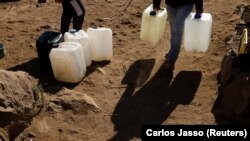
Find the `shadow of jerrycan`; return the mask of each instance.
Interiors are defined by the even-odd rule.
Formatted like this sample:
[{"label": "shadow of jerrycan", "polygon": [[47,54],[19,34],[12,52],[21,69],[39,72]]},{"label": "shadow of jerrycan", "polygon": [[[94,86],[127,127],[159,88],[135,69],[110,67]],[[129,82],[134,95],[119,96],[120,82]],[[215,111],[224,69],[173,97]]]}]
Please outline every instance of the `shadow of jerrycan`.
[{"label": "shadow of jerrycan", "polygon": [[142,18],[141,24],[140,37],[141,40],[147,41],[154,44],[158,43],[161,38],[162,38],[165,31],[166,22],[167,18],[167,12],[165,8],[161,9],[162,10],[157,11],[155,16],[151,16],[150,13],[152,10],[153,12],[153,6],[152,4],[146,8],[143,13]]},{"label": "shadow of jerrycan", "polygon": [[73,83],[77,83],[80,82],[85,75],[86,73],[86,67],[84,57],[83,49],[80,44],[81,43],[73,42],[62,42],[64,43],[60,43],[58,48],[53,48],[50,53],[49,55],[51,62],[52,67],[54,76],[56,80],[63,82]]},{"label": "shadow of jerrycan", "polygon": [[184,49],[189,52],[206,52],[208,49],[210,42],[211,38],[212,24],[212,17],[210,13],[203,13],[201,17],[202,18],[196,19],[195,17],[195,13],[191,13],[187,18],[185,22],[184,31]]}]

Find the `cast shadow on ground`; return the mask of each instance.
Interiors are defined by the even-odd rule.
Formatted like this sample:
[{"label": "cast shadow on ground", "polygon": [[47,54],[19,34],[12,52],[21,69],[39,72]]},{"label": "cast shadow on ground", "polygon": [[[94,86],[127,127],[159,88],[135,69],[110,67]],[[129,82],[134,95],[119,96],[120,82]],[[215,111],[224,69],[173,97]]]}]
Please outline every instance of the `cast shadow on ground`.
[{"label": "cast shadow on ground", "polygon": [[[68,83],[60,82],[55,79],[53,75],[53,71],[50,69],[45,70],[40,68],[37,57],[24,63],[7,69],[7,70],[12,71],[23,71],[29,73],[29,75],[30,75],[39,80],[38,86],[39,85],[41,85],[42,86],[44,91],[53,94],[57,93],[59,91],[64,87],[71,89],[72,89],[78,85],[81,81],[78,83]],[[101,62],[92,62],[91,67],[90,65],[87,69],[87,71],[83,79],[88,75],[95,71],[98,67],[102,67],[111,62],[109,61],[103,61]]]},{"label": "cast shadow on ground", "polygon": [[[211,111],[213,114],[215,118],[216,123],[219,125],[249,125],[250,123],[250,121],[249,116],[250,118],[249,112],[247,113],[243,113],[237,116],[231,111],[229,110],[227,106],[226,106],[222,103],[223,95],[221,91],[222,91],[219,85],[218,87],[218,95],[216,100],[213,106]],[[249,104],[247,109],[250,109],[250,105]],[[239,102],[236,100],[235,98],[235,102]]]},{"label": "cast shadow on ground", "polygon": [[[146,63],[152,63],[148,60],[139,60],[134,63],[129,69],[122,82],[127,82],[127,87],[121,98],[116,106],[111,118],[111,119],[115,126],[116,135],[108,141],[127,141],[135,137],[141,138],[141,125],[148,124],[153,124],[160,125],[166,120],[179,104],[188,105],[192,101],[201,81],[202,75],[200,71],[180,71],[172,82],[173,77],[166,74],[162,65],[156,74],[137,91],[136,87],[139,81],[141,83],[147,79],[142,80],[138,81],[138,77],[141,76],[142,71],[145,74],[150,74],[151,68],[150,70],[151,65]],[[127,76],[131,74],[131,77]]]},{"label": "cast shadow on ground", "polygon": [[0,0],[0,3],[9,2],[13,2],[22,1],[20,0]]}]

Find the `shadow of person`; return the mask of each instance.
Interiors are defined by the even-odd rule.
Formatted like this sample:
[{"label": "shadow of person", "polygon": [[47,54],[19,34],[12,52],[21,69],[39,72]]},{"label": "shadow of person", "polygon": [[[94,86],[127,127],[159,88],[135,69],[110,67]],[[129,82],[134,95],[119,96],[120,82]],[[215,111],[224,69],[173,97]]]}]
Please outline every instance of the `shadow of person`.
[{"label": "shadow of person", "polygon": [[[202,75],[200,71],[183,71],[178,74],[171,84],[172,76],[167,75],[162,64],[161,67],[152,78],[137,91],[136,92],[135,82],[138,82],[136,77],[129,77],[134,80],[133,83],[128,83],[127,88],[123,94],[120,100],[116,106],[111,118],[112,121],[115,125],[115,131],[117,131],[116,135],[108,141],[127,141],[135,137],[140,138],[141,134],[141,125],[146,124],[154,124],[159,125],[163,123],[169,116],[179,104],[188,104],[192,101],[200,83]],[[135,62],[135,64],[131,66],[129,72],[134,72],[133,75],[137,76],[139,75],[135,73],[141,72],[136,69],[134,70],[135,67],[138,62]],[[144,69],[144,67],[141,67],[142,71]]]},{"label": "shadow of person", "polygon": [[146,82],[150,75],[152,70],[155,63],[155,59],[146,59],[142,60],[138,60],[130,66],[129,70],[126,70],[125,69],[126,73],[121,83],[124,84],[128,85],[128,87],[135,87],[143,85]]}]

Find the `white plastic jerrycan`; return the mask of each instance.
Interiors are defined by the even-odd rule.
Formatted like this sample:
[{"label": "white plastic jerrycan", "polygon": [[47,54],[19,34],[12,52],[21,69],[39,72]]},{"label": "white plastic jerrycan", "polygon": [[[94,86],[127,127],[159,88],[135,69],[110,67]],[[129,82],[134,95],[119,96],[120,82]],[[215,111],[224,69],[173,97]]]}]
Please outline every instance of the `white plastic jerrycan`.
[{"label": "white plastic jerrycan", "polygon": [[84,59],[83,49],[79,43],[75,42],[62,42],[64,43],[60,43],[58,48],[53,48],[50,53],[49,56],[51,63],[53,72],[55,79],[59,81],[72,83],[76,83],[82,80],[86,73],[86,67]]},{"label": "white plastic jerrycan", "polygon": [[83,30],[79,30],[77,33],[77,31],[73,29],[74,30],[70,30],[70,32],[66,32],[64,35],[64,41],[67,42],[76,42],[80,43],[83,49],[85,60],[86,67],[90,66],[92,62],[91,52],[90,45],[90,40],[88,34]]},{"label": "white plastic jerrycan", "polygon": [[142,17],[141,27],[140,36],[141,40],[147,41],[152,43],[155,44],[159,42],[159,41],[162,37],[165,31],[166,22],[167,18],[167,12],[165,8],[161,10],[157,11],[156,15],[151,17],[150,12],[153,11],[153,6],[152,4],[144,10]]},{"label": "white plastic jerrycan", "polygon": [[92,60],[97,61],[108,61],[112,59],[113,55],[113,47],[112,30],[109,28],[88,28],[87,31],[88,36],[89,34],[91,45],[91,50]]},{"label": "white plastic jerrycan", "polygon": [[188,17],[185,22],[184,31],[184,47],[186,51],[195,52],[193,51],[200,52],[206,52],[208,49],[210,42],[211,38],[212,22],[212,17],[210,13],[203,13],[200,19],[194,19],[195,13],[191,13]]}]

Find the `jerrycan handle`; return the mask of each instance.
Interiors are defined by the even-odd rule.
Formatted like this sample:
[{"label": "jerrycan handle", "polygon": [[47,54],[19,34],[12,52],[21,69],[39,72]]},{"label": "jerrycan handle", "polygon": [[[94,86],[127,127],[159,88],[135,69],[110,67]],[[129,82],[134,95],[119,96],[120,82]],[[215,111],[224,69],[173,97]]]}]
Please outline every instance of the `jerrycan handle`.
[{"label": "jerrycan handle", "polygon": [[167,9],[163,8],[159,8],[161,9],[152,9],[149,14],[151,16],[156,16],[158,14],[164,13],[163,12]]},{"label": "jerrycan handle", "polygon": [[195,13],[194,18],[195,19],[201,19],[202,15],[202,13]]}]

